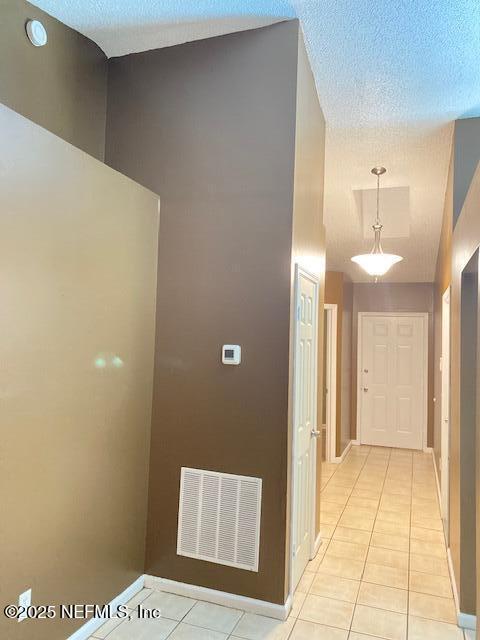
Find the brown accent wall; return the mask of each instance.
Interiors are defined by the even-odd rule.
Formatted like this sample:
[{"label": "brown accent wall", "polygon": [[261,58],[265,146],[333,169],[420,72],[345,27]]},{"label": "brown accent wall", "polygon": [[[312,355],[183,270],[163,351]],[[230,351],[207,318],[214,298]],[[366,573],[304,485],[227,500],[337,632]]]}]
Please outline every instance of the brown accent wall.
[{"label": "brown accent wall", "polygon": [[[311,96],[302,101],[296,92],[301,83],[298,50],[298,21],[110,60],[106,162],[162,195],[162,230],[159,255],[158,308],[164,310],[157,327],[146,566],[146,573],[283,604],[287,586],[286,574],[289,400],[289,367],[292,253],[314,249],[321,259],[321,220],[318,205],[321,200],[322,168],[308,169],[308,163],[323,157],[323,122],[315,122],[310,130],[301,122],[312,107]],[[250,572],[175,555],[180,471],[183,466],[249,475],[263,478],[263,495],[259,573]],[[221,365],[221,347],[225,342],[242,345],[242,364],[238,368]],[[322,146],[316,150],[307,137],[311,134]],[[308,184],[309,193],[304,193],[302,184]]]},{"label": "brown accent wall", "polygon": [[480,159],[480,117],[460,119],[456,121],[454,127],[454,134],[453,177],[453,225],[455,226],[461,211],[471,183]]},{"label": "brown accent wall", "polygon": [[428,313],[428,412],[427,443],[430,448],[433,444],[434,407],[433,398],[434,374],[434,285],[429,283],[379,283],[375,284],[363,283],[355,283],[354,287],[353,306],[352,339],[352,424],[356,433],[351,437],[356,437],[357,415],[357,358],[358,336],[358,312],[397,312]]},{"label": "brown accent wall", "polygon": [[[325,232],[323,222],[324,176],[325,154],[325,121],[320,106],[314,79],[301,33],[298,39],[297,87],[295,137],[295,160],[292,243],[292,286],[296,262],[319,278],[318,338],[317,415],[317,428],[321,431],[323,407],[323,348],[324,316],[323,312],[325,281]],[[316,512],[316,535],[320,530],[320,507],[322,443],[319,437],[317,445]],[[290,326],[290,365],[293,363],[293,316],[295,309],[292,303]],[[292,408],[290,403],[290,421],[288,442],[292,442]],[[293,392],[293,367],[290,366],[290,398]],[[291,461],[291,450],[288,449],[288,460]],[[291,301],[295,293],[291,288]],[[289,513],[290,505],[286,506]],[[289,470],[289,483],[291,470]]]},{"label": "brown accent wall", "polygon": [[[0,475],[1,524],[0,528],[1,612],[7,603],[17,603],[19,594],[31,586],[33,604],[107,603],[144,572],[145,526],[153,364],[158,220],[158,198],[119,174],[4,106],[0,106],[0,165],[0,284],[2,303],[0,318],[0,377],[2,429]],[[0,615],[0,637],[9,640],[63,640],[85,621],[9,621]]]},{"label": "brown accent wall", "polygon": [[[98,46],[85,37],[24,0],[0,0],[0,102],[47,129],[100,160],[104,159],[107,77],[107,59]],[[40,19],[48,31],[48,43],[43,47],[34,47],[26,37],[25,26],[28,19]]]},{"label": "brown accent wall", "polygon": [[[450,544],[456,580],[460,595],[460,608],[462,612],[474,614],[476,609],[475,579],[478,585],[478,571],[476,578],[473,565],[475,543],[475,528],[467,523],[461,513],[473,513],[475,506],[475,464],[472,451],[469,450],[468,441],[460,428],[462,391],[460,383],[460,377],[462,364],[460,351],[461,341],[461,298],[462,272],[480,244],[480,167],[477,167],[454,230],[452,240],[451,323],[451,417],[450,456]],[[477,418],[477,448],[480,439]],[[477,470],[477,496],[480,489]],[[480,523],[479,513],[477,511],[477,531]]]},{"label": "brown accent wall", "polygon": [[327,271],[325,278],[325,303],[337,305],[337,348],[336,360],[337,364],[336,373],[336,453],[337,457],[341,455],[351,439],[352,424],[351,419],[352,386],[352,327],[353,305],[353,284],[345,273],[339,272]]}]

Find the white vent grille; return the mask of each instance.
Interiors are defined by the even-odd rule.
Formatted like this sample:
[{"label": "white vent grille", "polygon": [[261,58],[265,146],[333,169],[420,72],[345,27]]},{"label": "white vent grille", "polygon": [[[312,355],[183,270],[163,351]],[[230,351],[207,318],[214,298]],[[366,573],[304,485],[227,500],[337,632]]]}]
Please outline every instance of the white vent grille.
[{"label": "white vent grille", "polygon": [[258,571],[262,479],[188,468],[181,468],[181,479],[177,547],[177,554],[253,571]]}]

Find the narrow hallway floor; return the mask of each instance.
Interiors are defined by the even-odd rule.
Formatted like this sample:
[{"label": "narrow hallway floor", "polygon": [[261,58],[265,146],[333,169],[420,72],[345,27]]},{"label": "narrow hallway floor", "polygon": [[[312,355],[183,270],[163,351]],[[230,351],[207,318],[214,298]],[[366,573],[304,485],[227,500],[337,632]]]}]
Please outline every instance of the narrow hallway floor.
[{"label": "narrow hallway floor", "polygon": [[134,608],[141,602],[144,608],[160,608],[164,617],[157,620],[108,621],[91,639],[126,640],[319,640],[474,640],[475,632],[463,632],[457,625],[431,455],[422,452],[361,446],[354,446],[341,464],[322,464],[321,527],[323,542],[315,559],[310,562],[297,588],[290,618],[284,622],[145,588],[130,601],[129,607]]}]

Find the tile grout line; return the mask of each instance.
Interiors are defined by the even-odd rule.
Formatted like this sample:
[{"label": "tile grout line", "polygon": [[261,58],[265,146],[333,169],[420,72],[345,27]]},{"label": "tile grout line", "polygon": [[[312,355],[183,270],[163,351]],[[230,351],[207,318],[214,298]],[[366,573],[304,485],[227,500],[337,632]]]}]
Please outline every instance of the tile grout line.
[{"label": "tile grout line", "polygon": [[[352,627],[356,611],[358,604],[358,599],[366,567],[367,560],[371,545],[371,542],[376,521],[377,521],[378,513],[380,507],[380,503],[383,495],[384,488],[390,462],[391,456],[391,449],[390,449],[384,474],[383,480],[376,512],[370,535],[369,543],[367,549],[367,554],[365,559],[364,566],[360,579],[359,584],[359,588],[357,593],[352,616],[349,629],[349,636],[352,631]],[[368,457],[370,456],[372,450],[370,450]]]},{"label": "tile grout line", "polygon": [[411,478],[410,503],[409,532],[408,543],[408,567],[407,574],[407,605],[406,628],[406,640],[408,640],[409,636],[409,628],[410,606],[410,574],[411,552],[411,531],[412,523],[413,501],[414,468],[415,460],[414,461],[415,456],[412,453]]},{"label": "tile grout line", "polygon": [[[325,557],[327,551],[331,541],[332,541],[339,522],[347,506],[360,476],[366,465],[372,450],[370,446],[368,453],[365,457],[362,465],[357,474],[353,485],[352,486],[337,522],[333,528],[332,534],[327,545],[322,561]],[[325,486],[322,490],[321,493],[326,489],[331,480],[349,458],[352,450],[350,450],[345,460],[341,462],[332,474]],[[297,616],[295,623],[287,639],[291,636],[297,623],[300,618]],[[311,584],[306,593],[306,597],[310,596]],[[303,603],[299,613],[300,614],[304,604]],[[350,633],[350,627],[347,631]],[[320,524],[320,530],[321,528],[321,522]]]},{"label": "tile grout line", "polygon": [[[363,470],[366,464],[367,460],[370,455],[371,449],[370,449],[364,461],[362,466],[359,470],[356,478],[354,483],[351,488],[346,501],[336,523],[333,527],[332,535],[329,539],[326,550],[327,550],[330,545],[330,542],[334,539],[334,535],[337,528],[338,524],[344,513],[349,501],[351,497],[359,477]],[[325,486],[321,493],[326,489],[330,481],[333,477],[339,470],[345,461],[346,462],[348,460],[351,454],[351,449],[350,451],[344,461],[343,461],[338,465],[338,469],[336,469]],[[321,521],[320,523],[320,530],[321,528]],[[325,502],[329,502],[326,499]]]},{"label": "tile grout line", "polygon": [[[348,496],[347,500],[341,513],[336,525],[334,527],[330,541],[334,539],[334,535],[340,521],[344,513],[350,499],[361,475],[367,464],[367,462],[370,457],[372,450],[371,446],[368,453],[365,457],[363,464],[359,470]],[[355,601],[352,613],[352,617],[350,621],[349,627],[347,630],[347,639],[351,632],[351,628],[355,611],[356,605]],[[359,588],[360,590],[361,578],[365,569],[366,557],[365,557],[363,570],[359,582]],[[350,457],[351,449],[350,451],[345,461]],[[367,556],[368,552],[369,545],[367,545]],[[356,600],[358,599],[358,593],[357,591]],[[337,472],[337,469],[332,476]],[[328,543],[327,548],[330,544],[330,542]],[[377,506],[377,513],[378,511],[378,504]],[[344,463],[342,461],[341,465]]]},{"label": "tile grout line", "polygon": [[[372,548],[372,542],[375,525],[378,520],[382,502],[385,496],[385,490],[387,482],[391,473],[395,472],[396,474],[401,473],[401,466],[403,465],[408,473],[408,464],[410,467],[410,479],[411,485],[409,490],[405,493],[399,494],[409,496],[409,511],[407,515],[402,509],[398,512],[402,519],[408,522],[408,538],[407,579],[407,586],[405,590],[407,593],[407,604],[405,616],[406,618],[406,639],[410,631],[409,619],[410,615],[410,595],[412,592],[410,588],[410,583],[412,542],[411,531],[413,524],[413,511],[414,507],[413,502],[415,492],[415,488],[418,483],[420,490],[424,484],[427,487],[429,479],[424,472],[423,459],[416,455],[416,452],[410,452],[409,459],[406,465],[404,460],[398,458],[399,471],[394,464],[396,460],[394,454],[396,449],[388,448],[389,452],[388,457],[383,459],[388,461],[383,476],[383,481],[379,501],[375,510],[375,516],[372,528],[370,532],[369,544],[367,546],[367,555],[364,562],[362,574],[358,582],[362,583],[367,564],[368,554]],[[363,463],[355,475],[355,479],[341,512],[333,529],[332,537],[329,540],[330,543],[339,525],[339,522],[353,496],[354,491],[358,488],[358,484],[361,480],[362,474],[373,460],[371,447],[369,451],[364,458]],[[353,617],[358,604],[359,593],[357,593],[354,604],[352,619],[349,629],[344,629],[351,634],[352,631]],[[383,611],[395,611],[382,607],[377,607],[373,604],[373,608]],[[325,489],[333,477],[338,472],[337,468],[329,479],[324,488]],[[427,617],[426,620],[432,620],[444,624],[436,618]],[[436,495],[433,501],[438,509],[438,498]],[[425,573],[432,576],[437,575],[427,571],[420,571],[420,573]],[[311,585],[306,592],[305,597],[311,592]],[[443,596],[431,594],[434,597],[440,598]],[[399,550],[391,549],[394,553]],[[422,555],[430,556],[430,554],[422,554]],[[418,593],[425,593],[419,590]],[[420,524],[420,528],[425,528]],[[314,573],[318,574],[318,569]]]},{"label": "tile grout line", "polygon": [[[306,599],[310,593],[311,585],[310,585],[305,595],[305,599],[295,620],[291,630],[287,637],[287,640],[291,637],[297,625],[299,618],[300,614]],[[330,483],[332,479],[340,468],[342,463],[340,463],[330,476],[325,484],[321,489],[320,494],[320,511],[321,509],[321,495],[325,490]],[[327,550],[330,544],[330,542],[333,538],[334,533],[338,524],[338,520],[337,523],[333,528],[332,535],[327,544],[322,560],[325,556]],[[321,518],[320,514],[320,533],[322,527]],[[347,503],[351,494],[350,492],[348,499],[347,497]],[[342,515],[345,508],[346,502],[343,510],[342,511]],[[293,597],[294,597],[296,592],[294,592]],[[304,573],[302,576],[303,577]]]}]

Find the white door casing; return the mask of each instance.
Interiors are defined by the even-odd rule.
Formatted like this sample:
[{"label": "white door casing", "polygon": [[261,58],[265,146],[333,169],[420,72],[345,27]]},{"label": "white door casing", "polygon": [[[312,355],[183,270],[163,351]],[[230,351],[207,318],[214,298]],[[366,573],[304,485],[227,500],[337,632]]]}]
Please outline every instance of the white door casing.
[{"label": "white door casing", "polygon": [[426,428],[427,394],[427,339],[428,333],[427,314],[417,314],[359,313],[358,383],[358,422],[361,443],[382,446],[415,449],[423,449],[426,444],[425,432]]},{"label": "white door casing", "polygon": [[440,462],[441,484],[441,498],[442,516],[447,544],[449,539],[449,468],[450,446],[450,287],[443,293],[442,304],[442,352],[440,365],[441,369],[441,455]]},{"label": "white door casing", "polygon": [[317,365],[318,343],[318,280],[297,266],[295,274],[295,341],[294,364],[293,415],[293,445],[292,450],[293,458],[292,548],[291,593],[295,589],[311,556],[314,545],[315,525],[316,438],[321,432],[317,431]]},{"label": "white door casing", "polygon": [[326,443],[325,460],[328,462],[336,462],[336,396],[337,392],[336,388],[337,346],[337,318],[338,308],[336,304],[329,304],[325,303],[324,307],[327,313],[327,321],[325,329],[327,335],[326,346],[327,350],[324,356],[326,359],[326,381],[325,381],[327,392],[324,400],[326,403]]}]

